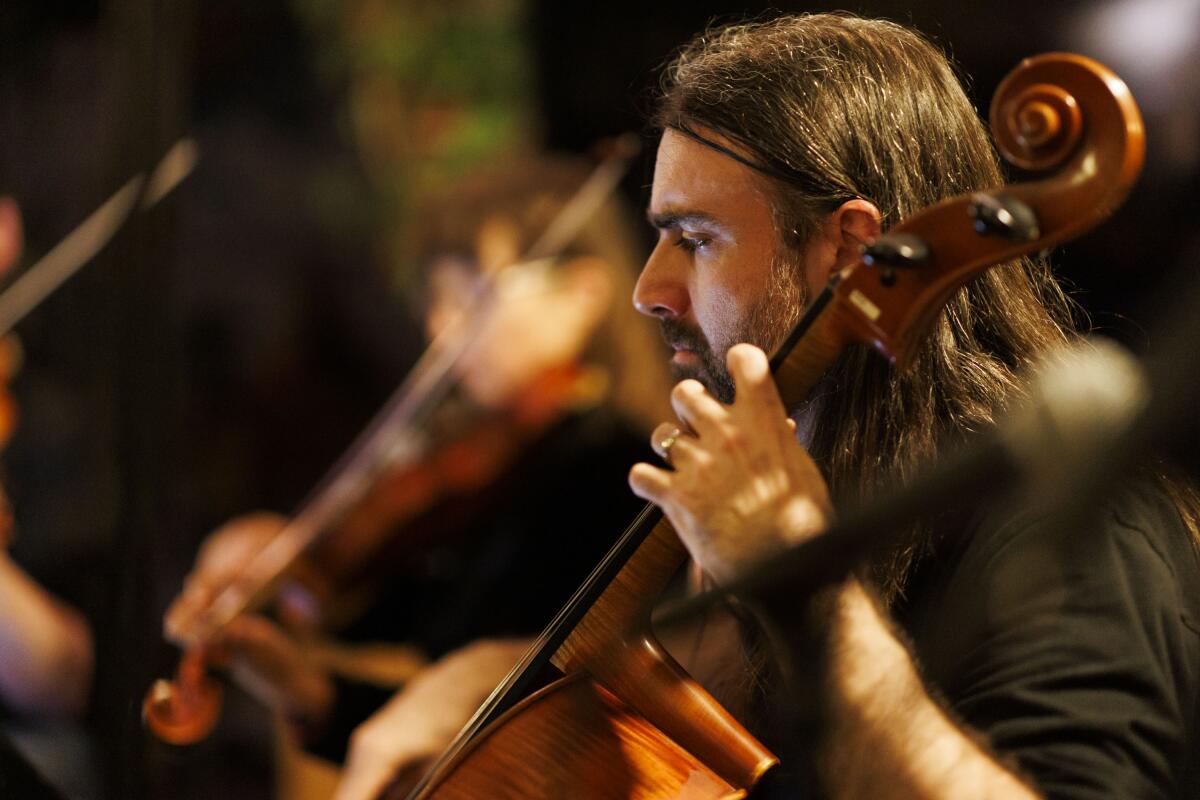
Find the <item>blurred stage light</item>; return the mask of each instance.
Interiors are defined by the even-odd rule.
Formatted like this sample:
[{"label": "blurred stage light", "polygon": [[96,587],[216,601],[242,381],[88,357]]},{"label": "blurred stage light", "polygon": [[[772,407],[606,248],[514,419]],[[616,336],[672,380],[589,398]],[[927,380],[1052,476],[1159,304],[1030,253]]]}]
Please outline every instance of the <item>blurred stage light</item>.
[{"label": "blurred stage light", "polygon": [[1200,78],[1200,0],[1111,0],[1085,7],[1070,20],[1068,35],[1076,40],[1084,51],[1102,60],[1130,83],[1139,101],[1147,110],[1160,111],[1179,102],[1181,92],[1190,89]]}]

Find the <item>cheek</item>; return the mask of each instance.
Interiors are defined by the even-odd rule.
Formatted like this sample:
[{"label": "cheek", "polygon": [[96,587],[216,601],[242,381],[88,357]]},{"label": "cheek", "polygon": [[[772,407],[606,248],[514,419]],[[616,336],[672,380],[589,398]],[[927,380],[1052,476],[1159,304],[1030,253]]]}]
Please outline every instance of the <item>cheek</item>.
[{"label": "cheek", "polygon": [[704,302],[696,304],[697,321],[713,352],[722,357],[727,349],[736,343],[735,339],[742,327],[744,312],[742,301],[735,287],[723,283],[712,282],[698,287]]}]

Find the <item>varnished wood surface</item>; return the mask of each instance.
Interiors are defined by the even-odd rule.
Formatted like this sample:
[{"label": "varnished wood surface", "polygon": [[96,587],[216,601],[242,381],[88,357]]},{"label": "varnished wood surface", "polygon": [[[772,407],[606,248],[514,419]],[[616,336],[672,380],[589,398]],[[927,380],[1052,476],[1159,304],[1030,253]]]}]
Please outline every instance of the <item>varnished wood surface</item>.
[{"label": "varnished wood surface", "polygon": [[466,754],[470,756],[471,770],[450,769],[436,784],[436,797],[446,800],[530,800],[537,797],[546,800],[733,800],[747,795],[733,787],[602,688],[578,675],[551,684],[523,701],[478,737]]},{"label": "varnished wood surface", "polygon": [[686,559],[686,551],[669,522],[661,520],[556,653],[551,661],[566,674],[584,670],[735,786],[750,788],[777,759],[681,668],[673,658],[660,647],[650,631],[650,611],[670,579]]}]

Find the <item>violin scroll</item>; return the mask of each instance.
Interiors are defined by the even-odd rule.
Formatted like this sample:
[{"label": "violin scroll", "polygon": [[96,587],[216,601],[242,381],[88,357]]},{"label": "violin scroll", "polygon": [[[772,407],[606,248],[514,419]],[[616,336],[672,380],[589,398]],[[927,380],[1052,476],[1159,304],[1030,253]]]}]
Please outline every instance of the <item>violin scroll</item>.
[{"label": "violin scroll", "polygon": [[207,674],[206,665],[207,656],[199,646],[186,650],[174,680],[158,679],[143,700],[143,718],[147,726],[159,739],[173,745],[186,746],[201,741],[210,734],[219,719],[223,700],[223,691],[219,682]]}]

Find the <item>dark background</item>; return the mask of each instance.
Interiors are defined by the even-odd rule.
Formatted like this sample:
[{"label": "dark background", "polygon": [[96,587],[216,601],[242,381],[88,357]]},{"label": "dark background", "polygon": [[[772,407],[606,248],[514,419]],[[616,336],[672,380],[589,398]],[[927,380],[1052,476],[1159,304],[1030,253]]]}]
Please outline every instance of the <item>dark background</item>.
[{"label": "dark background", "polygon": [[[97,732],[108,797],[209,797],[217,783],[238,787],[230,796],[266,793],[264,731],[233,713],[216,740],[186,754],[146,743],[137,715],[142,693],[152,678],[172,668],[174,655],[158,634],[162,609],[181,581],[202,534],[233,514],[255,508],[293,507],[403,374],[419,344],[402,299],[391,297],[362,240],[322,226],[300,200],[313,169],[333,163],[352,177],[361,167],[337,125],[338,89],[317,80],[311,39],[285,2],[111,0],[103,2],[7,0],[0,6],[0,190],[23,205],[31,258],[45,251],[131,174],[153,162],[180,134],[196,135],[204,157],[200,167],[169,201],[133,222],[98,259],[20,325],[28,361],[14,388],[23,409],[22,428],[4,460],[21,534],[15,552],[41,580],[86,610],[96,626],[100,663],[91,728]],[[1057,252],[1055,264],[1099,329],[1145,352],[1162,298],[1200,263],[1200,181],[1200,3],[1181,0],[981,4],[930,0],[852,4],[776,3],[783,10],[845,9],[913,24],[952,53],[982,109],[998,82],[1022,57],[1048,50],[1076,50],[1105,61],[1126,78],[1147,119],[1148,161],[1141,181],[1110,223]],[[675,48],[713,19],[732,19],[729,6],[706,2],[580,4],[537,0],[526,11],[536,76],[531,91],[542,111],[546,146],[583,153],[602,137],[642,128],[657,69]],[[624,186],[640,208],[651,176],[651,146]],[[366,178],[348,185],[370,204]],[[744,3],[737,17],[766,7]]]}]

